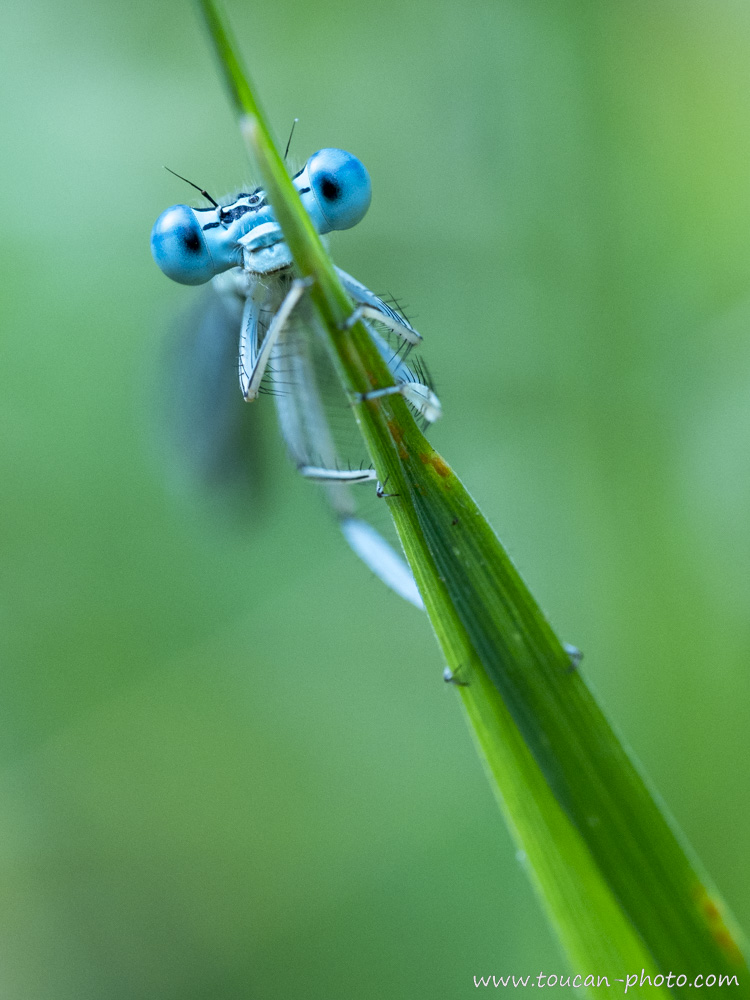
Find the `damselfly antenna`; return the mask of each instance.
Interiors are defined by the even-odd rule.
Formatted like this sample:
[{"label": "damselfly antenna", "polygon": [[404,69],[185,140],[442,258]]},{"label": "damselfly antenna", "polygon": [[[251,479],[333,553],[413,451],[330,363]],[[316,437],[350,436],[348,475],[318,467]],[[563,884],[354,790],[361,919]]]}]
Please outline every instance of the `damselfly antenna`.
[{"label": "damselfly antenna", "polygon": [[217,201],[198,185],[179,174],[170,168],[165,166],[164,169],[188,184],[198,191],[211,203],[213,207],[219,209],[220,207]]},{"label": "damselfly antenna", "polygon": [[286,160],[290,147],[295,128],[296,125],[299,119],[294,117],[290,132],[288,141],[286,145],[284,156],[284,162]]}]

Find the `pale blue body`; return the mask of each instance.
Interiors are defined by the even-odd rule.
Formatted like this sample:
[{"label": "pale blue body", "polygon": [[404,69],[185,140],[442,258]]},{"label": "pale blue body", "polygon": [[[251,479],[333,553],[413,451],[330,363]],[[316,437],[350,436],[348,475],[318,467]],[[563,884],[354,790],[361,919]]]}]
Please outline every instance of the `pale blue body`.
[{"label": "pale blue body", "polygon": [[[170,279],[193,286],[211,281],[219,293],[242,309],[239,337],[239,376],[242,393],[247,402],[257,399],[266,369],[287,374],[290,389],[275,396],[281,431],[291,455],[303,476],[323,482],[349,545],[386,584],[417,607],[424,606],[411,573],[404,561],[370,525],[356,516],[350,486],[377,480],[374,470],[344,468],[328,422],[322,366],[328,365],[327,350],[318,349],[315,317],[304,300],[309,283],[294,277],[293,261],[263,189],[241,194],[230,204],[197,209],[181,204],[167,209],[154,224],[150,245],[155,262]],[[370,177],[361,162],[351,154],[338,149],[324,149],[312,155],[293,182],[319,234],[351,228],[363,218],[371,201]],[[440,415],[440,404],[431,388],[372,325],[379,324],[409,346],[422,339],[405,318],[355,279],[337,268],[339,276],[355,304],[350,323],[362,319],[390,370],[394,383],[367,394],[371,398],[401,393],[429,423]]]}]

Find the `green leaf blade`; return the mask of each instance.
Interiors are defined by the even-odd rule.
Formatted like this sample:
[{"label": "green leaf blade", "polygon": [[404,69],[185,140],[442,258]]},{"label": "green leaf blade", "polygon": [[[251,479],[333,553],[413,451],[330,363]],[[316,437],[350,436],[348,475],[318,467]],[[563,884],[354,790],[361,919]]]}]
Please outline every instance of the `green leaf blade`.
[{"label": "green leaf blade", "polygon": [[[421,458],[409,464],[415,508],[440,580],[445,582],[435,597],[447,590],[449,604],[466,636],[465,662],[451,664],[469,683],[460,689],[465,703],[474,703],[473,686],[479,685],[485,702],[497,693],[559,805],[585,842],[593,860],[626,916],[647,943],[659,967],[681,971],[690,977],[719,969],[745,972],[746,967],[735,935],[720,915],[722,907],[716,893],[701,874],[600,709],[491,529],[466,491],[441,459],[428,463]],[[430,464],[441,472],[420,481]],[[429,572],[420,586],[430,588]],[[470,717],[476,720],[479,707],[475,705]],[[444,601],[440,617],[448,618]]]},{"label": "green leaf blade", "polygon": [[[742,953],[743,941],[720,901],[617,737],[486,520],[455,474],[420,433],[403,398],[393,396],[354,404],[353,408],[379,477],[395,495],[387,501],[448,665],[461,683],[458,690],[510,828],[528,860],[534,884],[570,958],[583,971],[612,975],[646,972],[687,976],[738,973],[739,996],[750,997],[750,978]],[[332,355],[346,390],[353,394],[393,384],[391,375],[362,323],[342,329],[352,305],[286,171],[218,10],[211,0],[200,1],[246,139],[299,272],[314,279],[311,295],[330,340]],[[654,995],[651,986],[631,995]],[[672,991],[687,994],[688,986]]]}]

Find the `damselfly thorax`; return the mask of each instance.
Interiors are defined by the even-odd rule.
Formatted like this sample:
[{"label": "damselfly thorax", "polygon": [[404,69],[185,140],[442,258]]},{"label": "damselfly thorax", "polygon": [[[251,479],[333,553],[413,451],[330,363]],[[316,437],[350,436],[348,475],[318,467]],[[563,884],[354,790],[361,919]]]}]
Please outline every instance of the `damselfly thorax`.
[{"label": "damselfly thorax", "polygon": [[[258,188],[222,205],[203,192],[212,205],[206,209],[177,204],[163,213],[153,227],[151,242],[154,259],[167,276],[185,285],[209,282],[229,306],[224,315],[238,317],[238,369],[240,389],[245,400],[252,403],[271,384],[281,431],[291,456],[301,474],[323,484],[349,545],[388,586],[419,607],[423,604],[407,564],[370,524],[355,515],[354,484],[376,484],[376,473],[370,468],[352,468],[342,459],[333,412],[351,412],[331,363],[325,332],[320,328],[307,293],[310,284],[296,276],[291,256],[263,189]],[[400,392],[427,424],[440,416],[440,405],[421,367],[408,358],[408,351],[422,339],[402,314],[338,267],[337,272],[353,302],[350,324],[362,319],[396,384],[368,392],[367,398]],[[368,209],[371,196],[370,178],[358,158],[341,150],[324,149],[314,154],[292,180],[319,234],[356,226]],[[380,496],[388,495],[378,486]]]}]

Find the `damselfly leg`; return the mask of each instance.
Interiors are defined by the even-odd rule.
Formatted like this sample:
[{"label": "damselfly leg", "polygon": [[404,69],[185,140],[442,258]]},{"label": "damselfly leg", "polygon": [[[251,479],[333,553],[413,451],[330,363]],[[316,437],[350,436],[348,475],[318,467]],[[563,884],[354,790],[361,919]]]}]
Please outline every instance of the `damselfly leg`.
[{"label": "damselfly leg", "polygon": [[263,297],[258,295],[257,285],[248,296],[243,314],[239,353],[239,369],[240,385],[244,399],[249,402],[257,399],[261,383],[276,342],[281,337],[293,311],[310,285],[310,279],[297,279],[293,281],[261,342],[258,335],[259,325],[259,302],[263,302]]}]

